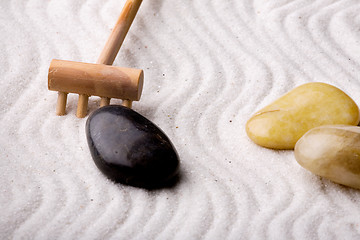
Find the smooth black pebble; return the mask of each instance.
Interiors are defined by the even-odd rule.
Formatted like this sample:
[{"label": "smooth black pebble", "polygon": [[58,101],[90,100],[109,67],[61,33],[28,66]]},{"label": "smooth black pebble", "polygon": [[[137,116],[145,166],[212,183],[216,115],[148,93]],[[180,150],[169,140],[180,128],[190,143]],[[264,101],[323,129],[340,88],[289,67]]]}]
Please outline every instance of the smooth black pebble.
[{"label": "smooth black pebble", "polygon": [[115,105],[110,105],[98,109],[91,114],[86,123],[86,131],[87,139],[91,154],[96,165],[107,177],[116,182],[143,188],[156,188],[166,186],[176,178],[179,165],[178,155],[174,147],[168,137],[153,123],[135,111],[126,107]]}]

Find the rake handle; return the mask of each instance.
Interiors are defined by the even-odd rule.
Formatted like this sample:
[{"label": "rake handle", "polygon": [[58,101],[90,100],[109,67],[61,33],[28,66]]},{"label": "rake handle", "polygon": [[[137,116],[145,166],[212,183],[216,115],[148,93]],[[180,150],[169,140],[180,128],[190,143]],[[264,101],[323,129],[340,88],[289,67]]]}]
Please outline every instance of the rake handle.
[{"label": "rake handle", "polygon": [[[135,17],[142,2],[142,0],[127,0],[117,21],[103,49],[96,63],[99,64],[112,65],[124,40],[133,21]],[[88,96],[81,94],[79,96],[79,100],[77,110],[77,117],[82,118],[86,116],[87,110]],[[103,106],[110,104],[110,98],[105,97],[101,97],[100,105]]]}]

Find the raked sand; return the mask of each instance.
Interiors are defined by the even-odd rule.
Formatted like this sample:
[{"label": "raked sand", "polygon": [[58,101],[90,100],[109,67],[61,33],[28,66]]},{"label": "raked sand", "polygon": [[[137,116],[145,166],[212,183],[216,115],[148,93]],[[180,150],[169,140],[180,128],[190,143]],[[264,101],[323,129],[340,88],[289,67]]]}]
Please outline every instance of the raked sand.
[{"label": "raked sand", "polygon": [[[325,82],[341,88],[360,105],[360,2],[356,0],[186,0],[182,1],[162,0],[145,0],[113,65],[145,69],[145,84],[141,101],[133,103],[134,109],[158,125],[174,143],[181,160],[181,179],[174,188],[149,191],[110,182],[98,170],[92,161],[85,137],[85,119],[75,118],[77,95],[69,94],[66,116],[55,116],[56,92],[47,91],[47,71],[52,58],[88,62],[95,62],[126,0],[5,0],[0,2],[0,127],[0,239],[343,239],[360,239],[360,191],[341,186],[311,174],[296,163],[293,151],[275,151],[256,146],[245,134],[245,123],[254,112],[300,84],[314,81]],[[98,108],[99,98],[90,97],[89,113]],[[120,100],[112,100],[112,104],[120,104]]]}]

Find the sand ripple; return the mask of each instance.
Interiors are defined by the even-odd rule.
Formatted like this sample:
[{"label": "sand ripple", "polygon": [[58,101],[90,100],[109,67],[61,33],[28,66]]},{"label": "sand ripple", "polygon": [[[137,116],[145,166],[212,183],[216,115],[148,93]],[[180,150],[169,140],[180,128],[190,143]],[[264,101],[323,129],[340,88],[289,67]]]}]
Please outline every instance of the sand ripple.
[{"label": "sand ripple", "polygon": [[[0,193],[0,239],[268,239],[360,239],[360,192],[337,185],[308,173],[296,164],[292,152],[273,151],[256,146],[245,136],[244,125],[252,113],[295,86],[312,81],[323,81],[340,87],[357,101],[360,97],[360,57],[359,53],[360,31],[360,3],[356,0],[330,0],[318,1],[306,0],[180,1],[160,0],[144,1],[114,65],[141,68],[145,71],[145,85],[141,101],[134,104],[134,109],[160,126],[172,140],[181,158],[181,180],[174,188],[150,191],[114,184],[105,178],[94,165],[87,147],[84,128],[86,119],[77,119],[75,115],[77,95],[68,95],[67,115],[60,117],[55,116],[56,93],[47,91],[47,69],[52,58],[89,62],[95,61],[125,1],[100,1],[94,0],[78,1],[13,0],[0,2],[1,89],[0,119],[2,126],[0,130]],[[98,107],[99,98],[91,97],[89,105],[90,112]]]}]

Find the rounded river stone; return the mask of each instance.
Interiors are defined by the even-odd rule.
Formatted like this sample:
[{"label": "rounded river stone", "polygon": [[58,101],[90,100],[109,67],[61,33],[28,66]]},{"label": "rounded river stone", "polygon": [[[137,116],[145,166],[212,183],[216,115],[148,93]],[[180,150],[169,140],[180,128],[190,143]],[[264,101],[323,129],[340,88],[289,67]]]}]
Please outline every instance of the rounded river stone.
[{"label": "rounded river stone", "polygon": [[116,182],[139,187],[148,188],[158,188],[166,185],[174,179],[177,175],[179,163],[177,152],[169,139],[156,125],[135,111],[126,107],[115,105],[112,105],[100,108],[93,112],[89,117],[86,124],[86,131],[87,139],[91,154],[96,165],[107,177]]},{"label": "rounded river stone", "polygon": [[360,189],[360,127],[355,126],[335,125],[323,126],[312,129],[302,136],[295,146],[295,157],[298,163],[303,167],[313,173],[338,183],[355,188]]},{"label": "rounded river stone", "polygon": [[246,131],[250,139],[260,146],[276,149],[293,149],[297,141],[309,130],[317,126],[338,124],[355,125],[359,124],[359,109],[355,102],[346,94],[339,89],[331,85],[317,82],[313,82],[302,85],[292,90],[269,105],[265,107],[256,113],[249,119],[246,125]]}]

